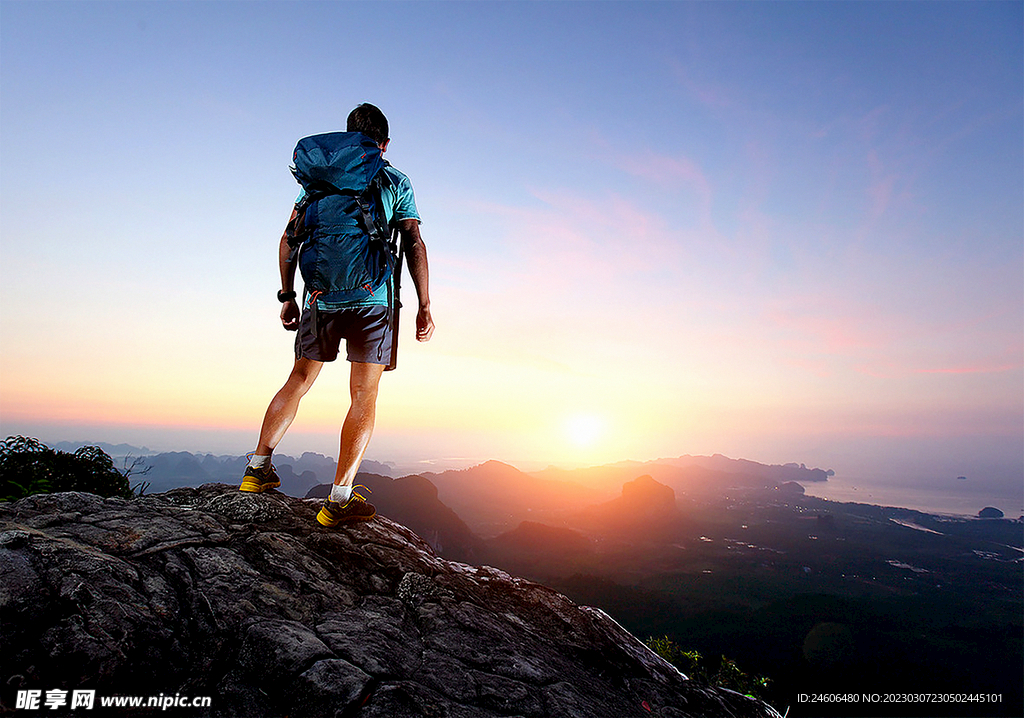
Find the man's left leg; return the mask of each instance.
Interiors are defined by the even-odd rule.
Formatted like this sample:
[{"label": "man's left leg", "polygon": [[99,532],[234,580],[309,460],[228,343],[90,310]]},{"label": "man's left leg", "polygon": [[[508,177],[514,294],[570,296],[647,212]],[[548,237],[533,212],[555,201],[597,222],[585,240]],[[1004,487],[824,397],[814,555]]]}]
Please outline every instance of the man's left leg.
[{"label": "man's left leg", "polygon": [[274,397],[267,409],[262,426],[257,447],[246,469],[240,487],[240,491],[260,493],[268,489],[280,486],[280,480],[270,461],[272,453],[295,418],[301,400],[314,383],[323,365],[322,362],[302,357],[297,358],[285,384]]},{"label": "man's left leg", "polygon": [[330,498],[318,515],[318,521],[323,525],[332,526],[343,520],[368,520],[376,514],[374,508],[359,496],[352,493],[354,480],[373,432],[375,420],[375,408],[380,379],[385,365],[369,363],[350,362],[350,392],[351,404],[342,427],[340,445],[339,460]]}]

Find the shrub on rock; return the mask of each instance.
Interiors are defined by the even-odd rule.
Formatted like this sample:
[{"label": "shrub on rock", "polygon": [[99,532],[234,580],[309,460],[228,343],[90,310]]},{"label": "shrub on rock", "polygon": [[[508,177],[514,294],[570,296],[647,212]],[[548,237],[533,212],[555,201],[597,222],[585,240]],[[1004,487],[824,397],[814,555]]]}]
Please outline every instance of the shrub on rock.
[{"label": "shrub on rock", "polygon": [[9,501],[35,494],[74,491],[93,493],[105,497],[131,498],[133,493],[127,476],[115,468],[111,457],[97,446],[85,446],[72,453],[51,449],[35,439],[21,436],[10,436],[0,444],[0,500]]}]

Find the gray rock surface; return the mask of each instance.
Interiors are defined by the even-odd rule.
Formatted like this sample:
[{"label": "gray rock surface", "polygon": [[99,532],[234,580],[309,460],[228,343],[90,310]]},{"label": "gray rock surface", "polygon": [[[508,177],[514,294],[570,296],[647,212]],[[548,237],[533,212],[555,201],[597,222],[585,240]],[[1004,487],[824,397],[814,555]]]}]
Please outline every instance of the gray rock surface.
[{"label": "gray rock surface", "polygon": [[[39,495],[0,506],[0,670],[2,713],[12,709],[18,689],[96,690],[96,715],[103,695],[211,696],[209,709],[125,710],[131,715],[359,717],[447,716],[451,718],[501,716],[624,718],[630,716],[778,716],[769,706],[731,692],[694,685],[598,609],[579,606],[552,590],[488,567],[473,567],[440,559],[419,536],[383,517],[355,526],[327,530],[314,522],[318,504],[277,494],[244,494],[232,486],[209,484],[128,501],[78,493]],[[83,715],[83,711],[43,709],[46,715]]]}]

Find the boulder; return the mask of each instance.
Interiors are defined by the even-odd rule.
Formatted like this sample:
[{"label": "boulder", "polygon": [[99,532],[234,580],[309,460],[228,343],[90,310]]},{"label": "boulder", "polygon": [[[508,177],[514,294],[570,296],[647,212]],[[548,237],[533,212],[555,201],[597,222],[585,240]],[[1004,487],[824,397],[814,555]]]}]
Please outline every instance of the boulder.
[{"label": "boulder", "polygon": [[[223,484],[209,484],[126,501],[81,493],[38,495],[0,506],[0,670],[2,713],[13,710],[18,690],[96,690],[97,709],[103,696],[210,696],[210,706],[191,710],[188,716],[316,716],[403,717],[575,716],[586,718],[645,716],[779,716],[770,706],[729,691],[694,684],[598,609],[576,605],[555,591],[489,567],[477,567],[440,559],[424,540],[381,515],[367,523],[326,530],[314,520],[319,503],[273,492],[252,495]],[[40,707],[48,715],[79,715],[82,710],[51,710]],[[132,709],[131,716],[157,715],[158,709]]]},{"label": "boulder", "polygon": [[1000,509],[993,507],[985,507],[979,512],[978,517],[985,519],[1000,519],[1004,518],[1004,513]]}]

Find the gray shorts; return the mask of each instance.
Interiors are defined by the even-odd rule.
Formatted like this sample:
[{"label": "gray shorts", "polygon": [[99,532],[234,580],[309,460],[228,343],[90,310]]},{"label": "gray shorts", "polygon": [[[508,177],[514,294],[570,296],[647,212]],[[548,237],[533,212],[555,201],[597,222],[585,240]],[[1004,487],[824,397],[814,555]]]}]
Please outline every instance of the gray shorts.
[{"label": "gray shorts", "polygon": [[347,308],[334,311],[317,311],[315,334],[313,328],[313,311],[308,308],[303,309],[295,344],[296,357],[325,362],[335,361],[339,354],[341,338],[346,340],[346,357],[349,362],[356,362],[387,365],[390,361],[393,335],[387,306],[369,306]]}]

